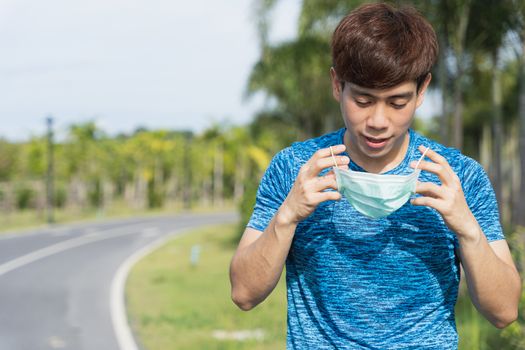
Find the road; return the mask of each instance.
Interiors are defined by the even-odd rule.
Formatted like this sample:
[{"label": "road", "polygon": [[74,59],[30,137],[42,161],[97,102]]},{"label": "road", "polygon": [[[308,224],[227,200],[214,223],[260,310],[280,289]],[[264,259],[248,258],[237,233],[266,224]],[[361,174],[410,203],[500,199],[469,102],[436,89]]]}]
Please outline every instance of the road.
[{"label": "road", "polygon": [[176,216],[151,217],[57,226],[22,233],[0,235],[0,350],[31,350],[60,349],[83,350],[132,350],[136,348],[125,318],[123,287],[127,273],[133,262],[167,239],[199,226],[235,221],[238,217],[233,213],[216,214],[187,214]]}]

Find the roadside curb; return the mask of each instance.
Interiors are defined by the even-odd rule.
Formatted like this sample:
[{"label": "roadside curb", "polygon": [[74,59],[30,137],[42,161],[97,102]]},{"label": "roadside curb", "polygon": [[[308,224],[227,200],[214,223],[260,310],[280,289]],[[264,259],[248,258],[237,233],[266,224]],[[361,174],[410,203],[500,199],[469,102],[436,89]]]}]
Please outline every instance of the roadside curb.
[{"label": "roadside curb", "polygon": [[129,324],[126,310],[125,293],[125,284],[130,271],[136,263],[163,245],[172,238],[180,236],[191,229],[180,229],[157,239],[136,251],[125,260],[119,267],[112,281],[110,291],[110,311],[112,323],[120,350],[140,350],[136,342]]}]

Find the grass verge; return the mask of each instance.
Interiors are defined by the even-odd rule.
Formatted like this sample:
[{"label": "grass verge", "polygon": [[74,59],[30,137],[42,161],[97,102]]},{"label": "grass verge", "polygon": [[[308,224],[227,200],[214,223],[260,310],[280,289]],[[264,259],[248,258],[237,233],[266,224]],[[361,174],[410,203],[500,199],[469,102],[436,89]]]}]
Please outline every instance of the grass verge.
[{"label": "grass verge", "polygon": [[[141,261],[133,268],[127,281],[126,292],[128,312],[132,327],[145,349],[151,350],[180,349],[252,349],[256,350],[269,349],[284,349],[286,334],[286,294],[283,280],[267,300],[250,312],[242,312],[231,301],[228,274],[229,263],[235,248],[236,225],[222,225],[200,229],[173,240]],[[193,267],[190,261],[192,247],[200,248],[198,263]],[[235,337],[248,339],[241,340],[230,339]]]},{"label": "grass verge", "polygon": [[[204,213],[217,211],[218,208],[211,205],[195,205],[190,209],[183,208],[182,203],[167,203],[164,207],[151,209],[143,208],[131,208],[129,204],[122,200],[114,200],[111,205],[105,210],[98,208],[91,207],[83,208],[58,208],[54,210],[54,218],[55,224],[61,224],[97,220],[102,220],[112,218],[124,218],[142,216],[172,214],[190,211],[194,213]],[[29,229],[47,226],[47,215],[45,210],[28,209],[26,210],[6,211],[0,212],[0,233]],[[221,205],[221,210],[235,210],[234,204],[228,201]]]}]

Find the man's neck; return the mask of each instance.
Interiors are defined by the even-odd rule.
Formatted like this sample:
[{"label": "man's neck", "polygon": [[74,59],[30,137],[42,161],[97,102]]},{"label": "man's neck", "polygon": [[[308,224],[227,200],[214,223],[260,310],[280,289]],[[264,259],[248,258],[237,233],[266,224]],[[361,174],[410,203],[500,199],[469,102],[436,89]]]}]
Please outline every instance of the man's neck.
[{"label": "man's neck", "polygon": [[344,134],[344,142],[347,148],[347,151],[352,161],[368,172],[380,174],[393,169],[401,163],[405,157],[409,144],[410,138],[408,130],[399,145],[394,145],[390,152],[384,156],[379,158],[373,157],[369,157],[360,152],[356,151],[357,147],[351,142],[348,131]]}]

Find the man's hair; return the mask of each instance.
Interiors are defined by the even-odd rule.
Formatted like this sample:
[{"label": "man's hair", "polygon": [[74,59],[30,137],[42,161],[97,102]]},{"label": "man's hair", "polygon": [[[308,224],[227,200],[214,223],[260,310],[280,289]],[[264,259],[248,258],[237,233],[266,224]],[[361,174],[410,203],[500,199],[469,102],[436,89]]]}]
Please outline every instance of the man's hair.
[{"label": "man's hair", "polygon": [[347,81],[363,87],[379,89],[390,88],[406,81],[416,81],[418,89],[427,76],[435,62],[438,54],[438,45],[436,35],[430,23],[417,12],[414,8],[406,6],[397,8],[385,3],[374,3],[360,6],[341,20],[334,32],[332,39],[332,55],[333,65],[338,77],[342,82]]}]

